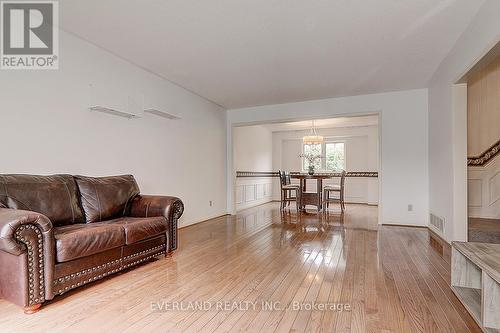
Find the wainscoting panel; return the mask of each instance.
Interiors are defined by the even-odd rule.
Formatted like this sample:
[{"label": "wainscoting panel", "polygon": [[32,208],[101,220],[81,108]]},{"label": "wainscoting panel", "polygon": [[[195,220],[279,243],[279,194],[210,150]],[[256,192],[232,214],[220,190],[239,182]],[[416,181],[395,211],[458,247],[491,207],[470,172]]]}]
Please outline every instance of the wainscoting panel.
[{"label": "wainscoting panel", "polygon": [[244,201],[244,186],[241,185],[236,187],[236,204],[242,204]]},{"label": "wainscoting panel", "polygon": [[257,185],[253,184],[249,184],[251,185],[245,185],[245,202],[250,202],[256,200],[255,197],[256,197],[255,192],[256,192],[255,187]]},{"label": "wainscoting panel", "polygon": [[472,166],[468,167],[468,190],[469,216],[475,218],[500,218],[500,158],[497,157],[484,166]]},{"label": "wainscoting panel", "polygon": [[472,207],[481,207],[482,205],[482,180],[480,179],[468,179],[468,188],[469,206]]},{"label": "wainscoting panel", "polygon": [[272,182],[268,182],[270,183],[265,183],[264,186],[264,196],[267,196],[268,197],[272,195]]},{"label": "wainscoting panel", "polygon": [[264,198],[264,184],[257,184],[255,185],[256,189],[256,200],[260,200]]},{"label": "wainscoting panel", "polygon": [[258,178],[260,177],[253,177],[249,178],[237,178],[236,183],[236,210],[238,211],[255,206],[268,202],[272,201],[272,178],[266,177]]},{"label": "wainscoting panel", "polygon": [[490,200],[489,204],[492,205],[496,203],[500,198],[500,171],[497,171],[494,175],[489,181],[490,196]]}]

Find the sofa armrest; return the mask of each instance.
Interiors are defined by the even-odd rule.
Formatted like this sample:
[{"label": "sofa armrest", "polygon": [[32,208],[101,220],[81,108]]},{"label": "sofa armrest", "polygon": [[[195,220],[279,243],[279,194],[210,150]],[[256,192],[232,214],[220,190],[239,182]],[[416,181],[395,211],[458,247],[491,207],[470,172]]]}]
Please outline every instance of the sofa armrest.
[{"label": "sofa armrest", "polygon": [[4,208],[0,208],[0,250],[8,253],[14,256],[26,256],[26,272],[19,272],[13,271],[12,274],[17,274],[21,277],[26,275],[27,279],[26,290],[22,291],[26,296],[25,305],[30,305],[39,304],[53,297],[52,288],[52,283],[55,264],[54,239],[52,223],[47,217],[42,214],[29,211]]},{"label": "sofa armrest", "polygon": [[19,243],[18,239],[22,234],[19,230],[21,226],[25,227],[34,225],[41,234],[42,240],[53,241],[52,223],[47,217],[39,213],[28,211],[4,208],[0,208],[0,250],[16,255],[18,255],[26,251],[26,247]]},{"label": "sofa armrest", "polygon": [[167,196],[139,195],[132,200],[129,216],[134,217],[151,217],[164,216],[167,220],[168,224],[169,242],[169,251],[177,249],[177,238],[178,220],[181,216],[183,214],[184,208],[183,202],[177,197]]}]

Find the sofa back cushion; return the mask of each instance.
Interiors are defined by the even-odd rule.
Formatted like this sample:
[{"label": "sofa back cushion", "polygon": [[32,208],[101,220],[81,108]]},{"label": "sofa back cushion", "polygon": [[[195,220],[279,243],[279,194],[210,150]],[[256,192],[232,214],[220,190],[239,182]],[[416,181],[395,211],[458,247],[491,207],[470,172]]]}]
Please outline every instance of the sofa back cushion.
[{"label": "sofa back cushion", "polygon": [[79,203],[78,192],[73,176],[69,175],[35,176],[37,175],[12,175],[0,175],[0,207],[32,211],[40,213],[46,216],[50,219],[54,226],[58,226],[84,222],[84,217],[83,212]]},{"label": "sofa back cushion", "polygon": [[74,176],[80,192],[82,206],[87,223],[98,222],[108,219],[124,216],[133,198],[139,194],[139,188],[133,176],[131,175],[121,175],[123,176],[100,177],[94,177]]}]

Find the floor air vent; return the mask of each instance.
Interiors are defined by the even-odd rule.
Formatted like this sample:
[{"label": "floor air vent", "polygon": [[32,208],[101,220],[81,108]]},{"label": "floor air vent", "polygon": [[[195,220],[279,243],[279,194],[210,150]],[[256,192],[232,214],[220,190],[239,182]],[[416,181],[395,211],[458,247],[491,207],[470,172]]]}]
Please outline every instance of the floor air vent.
[{"label": "floor air vent", "polygon": [[431,213],[430,216],[430,223],[434,228],[442,233],[444,233],[444,219],[438,216]]}]

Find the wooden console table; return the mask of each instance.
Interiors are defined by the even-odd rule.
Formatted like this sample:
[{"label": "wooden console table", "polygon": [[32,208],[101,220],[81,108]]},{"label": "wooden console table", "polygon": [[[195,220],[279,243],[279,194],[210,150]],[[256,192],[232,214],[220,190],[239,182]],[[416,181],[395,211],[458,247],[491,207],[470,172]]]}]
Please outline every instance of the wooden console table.
[{"label": "wooden console table", "polygon": [[[305,208],[305,205],[313,205],[317,207],[319,212],[322,208],[322,183],[324,179],[332,178],[332,175],[328,174],[316,174],[312,175],[306,174],[292,174],[290,178],[299,179],[300,181],[300,185],[302,189],[302,194],[300,208],[303,209]],[[317,180],[317,192],[306,192],[306,180]]]},{"label": "wooden console table", "polygon": [[500,244],[479,243],[469,242],[452,242],[451,283],[451,288],[484,332],[493,333],[500,333]]}]

